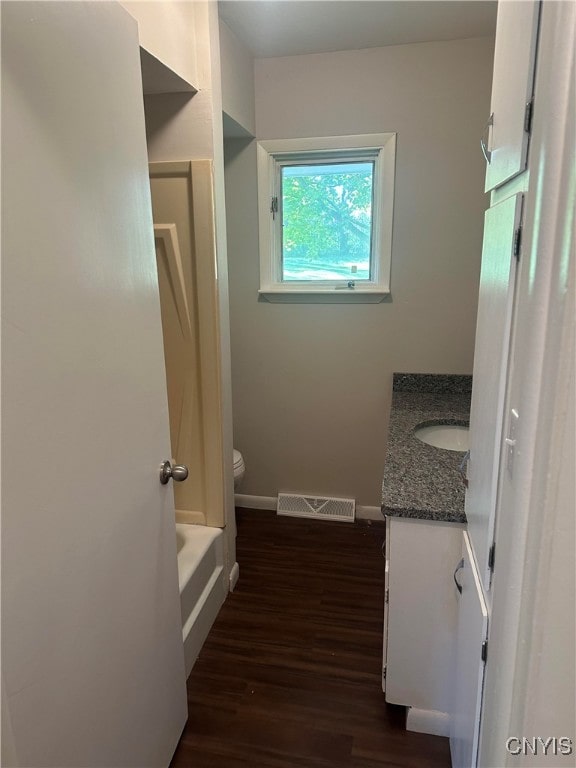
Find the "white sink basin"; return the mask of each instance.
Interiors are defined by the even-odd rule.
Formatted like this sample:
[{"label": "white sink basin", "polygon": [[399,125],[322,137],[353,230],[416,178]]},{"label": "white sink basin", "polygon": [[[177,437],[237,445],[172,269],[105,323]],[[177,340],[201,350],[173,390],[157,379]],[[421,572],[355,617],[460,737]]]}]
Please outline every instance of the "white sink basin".
[{"label": "white sink basin", "polygon": [[419,440],[429,445],[440,448],[453,451],[464,452],[469,449],[469,426],[442,424],[437,424],[418,427],[415,429],[414,434]]}]

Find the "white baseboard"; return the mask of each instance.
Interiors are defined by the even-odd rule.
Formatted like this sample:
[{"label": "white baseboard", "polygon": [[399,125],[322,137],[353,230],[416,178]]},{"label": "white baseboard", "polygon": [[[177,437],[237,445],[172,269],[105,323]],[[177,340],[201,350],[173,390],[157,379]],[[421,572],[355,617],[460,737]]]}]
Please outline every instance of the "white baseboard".
[{"label": "white baseboard", "polygon": [[[237,493],[235,496],[235,506],[242,508],[256,509],[272,511],[276,511],[278,499],[275,497],[241,494]],[[355,512],[356,519],[385,521],[380,507],[370,506],[356,505]]]},{"label": "white baseboard", "polygon": [[229,577],[229,592],[233,592],[239,578],[239,566],[238,562],[235,562],[231,569]]},{"label": "white baseboard", "polygon": [[361,519],[379,521],[384,521],[384,516],[382,512],[380,507],[376,506],[370,506],[356,505],[355,511],[355,515],[357,519]]},{"label": "white baseboard", "polygon": [[425,710],[409,707],[407,715],[406,730],[435,735],[449,737],[450,733],[450,715],[444,712],[432,710]]},{"label": "white baseboard", "polygon": [[235,494],[235,506],[243,508],[258,509],[265,510],[276,511],[277,507],[277,496],[272,497],[241,494]]}]

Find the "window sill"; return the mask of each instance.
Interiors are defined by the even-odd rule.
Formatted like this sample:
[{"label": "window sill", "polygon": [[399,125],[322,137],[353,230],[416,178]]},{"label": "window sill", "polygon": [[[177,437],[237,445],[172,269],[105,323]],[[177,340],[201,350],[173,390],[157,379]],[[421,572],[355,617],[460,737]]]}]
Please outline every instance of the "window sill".
[{"label": "window sill", "polygon": [[294,288],[287,290],[282,288],[278,289],[272,288],[268,289],[262,289],[258,292],[260,298],[271,303],[307,303],[330,304],[346,304],[355,303],[372,304],[384,302],[390,295],[390,291],[381,289],[355,289],[351,290],[319,289],[313,291],[309,290],[299,290]]}]

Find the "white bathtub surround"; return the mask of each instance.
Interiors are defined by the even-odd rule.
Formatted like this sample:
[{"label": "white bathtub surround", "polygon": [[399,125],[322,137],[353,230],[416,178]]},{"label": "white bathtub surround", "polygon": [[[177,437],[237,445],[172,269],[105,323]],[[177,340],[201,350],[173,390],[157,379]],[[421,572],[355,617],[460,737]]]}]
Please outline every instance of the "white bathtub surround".
[{"label": "white bathtub surround", "polygon": [[224,533],[222,529],[176,523],[178,568],[186,673],[188,677],[211,627],[226,597],[226,589],[223,577],[224,563]]},{"label": "white bathtub surround", "polygon": [[238,562],[235,562],[231,569],[229,579],[229,588],[230,592],[233,592],[239,578],[239,566]]}]

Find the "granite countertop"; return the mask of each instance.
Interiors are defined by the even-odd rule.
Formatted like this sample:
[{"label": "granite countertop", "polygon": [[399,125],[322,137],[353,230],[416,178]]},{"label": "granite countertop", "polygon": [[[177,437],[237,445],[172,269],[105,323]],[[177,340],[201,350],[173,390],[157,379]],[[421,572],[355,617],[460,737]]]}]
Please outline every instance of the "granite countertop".
[{"label": "granite countertop", "polygon": [[425,423],[468,424],[470,407],[472,376],[417,374],[394,374],[394,379],[387,454],[382,486],[382,512],[386,515],[450,522],[465,523],[464,502],[465,489],[459,469],[464,453],[437,448],[424,443],[413,435],[414,428]]}]

